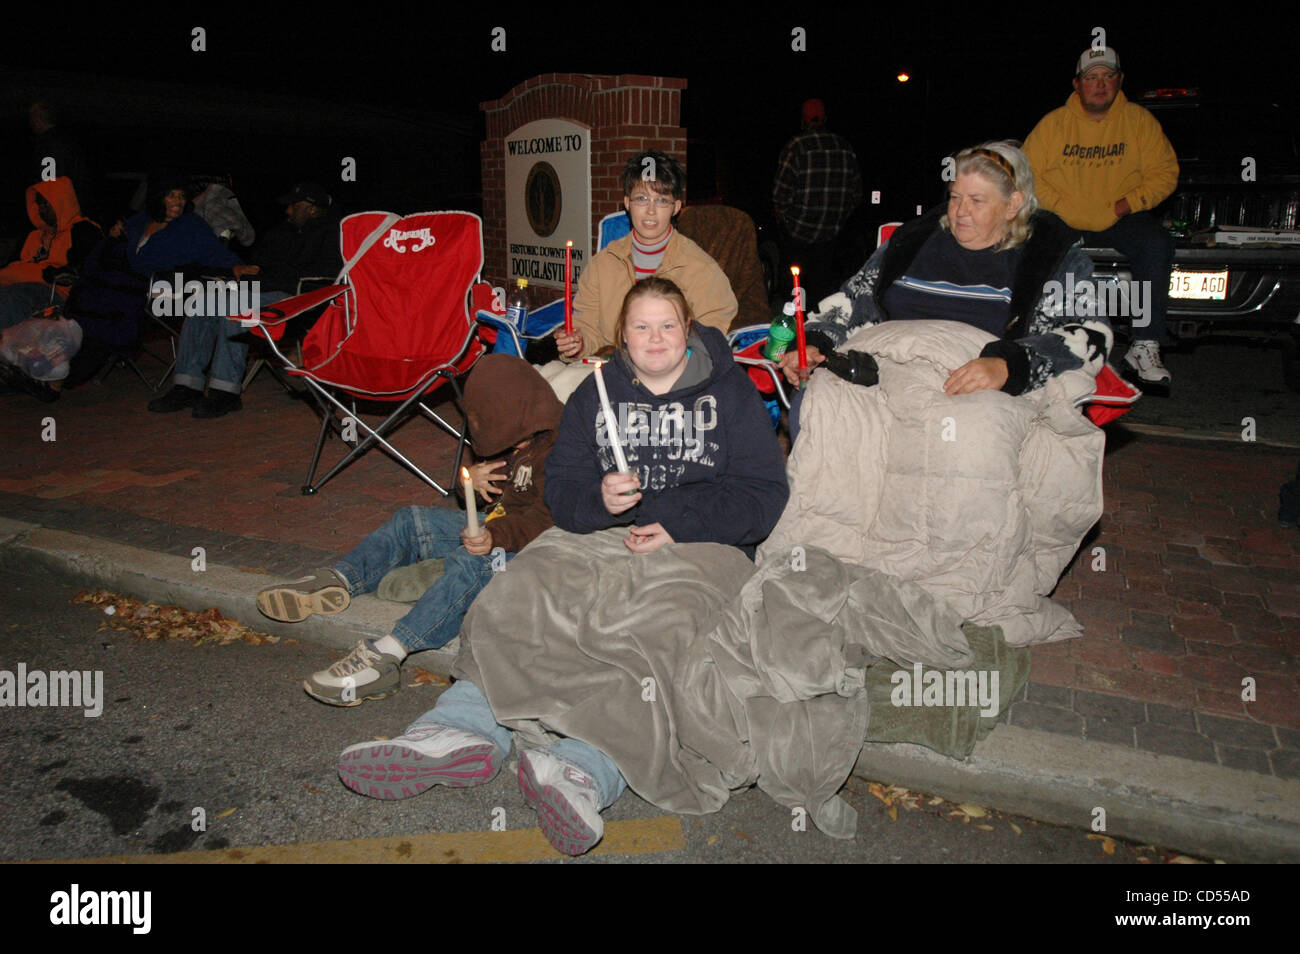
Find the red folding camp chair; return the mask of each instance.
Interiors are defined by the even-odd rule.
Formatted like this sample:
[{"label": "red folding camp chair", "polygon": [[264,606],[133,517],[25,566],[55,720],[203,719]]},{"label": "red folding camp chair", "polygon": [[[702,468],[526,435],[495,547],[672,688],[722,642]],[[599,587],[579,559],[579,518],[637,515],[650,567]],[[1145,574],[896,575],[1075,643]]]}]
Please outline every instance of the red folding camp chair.
[{"label": "red folding camp chair", "polygon": [[[467,309],[471,288],[482,266],[481,220],[475,214],[460,212],[421,213],[403,217],[379,211],[350,215],[341,222],[341,247],[345,265],[334,285],[291,298],[261,310],[260,316],[237,319],[267,339],[278,359],[304,380],[323,411],[322,425],[303,493],[313,494],[375,443],[441,494],[448,492],[385,439],[410,415],[420,411],[458,440],[455,464],[458,468],[466,440],[464,422],[455,428],[424,403],[425,396],[450,381],[458,404],[462,398],[457,379],[473,365],[482,351]],[[296,364],[276,347],[288,319],[328,301],[328,307],[303,340],[301,365]],[[332,430],[342,436],[347,419],[367,434],[317,482],[315,474],[328,433]],[[357,415],[356,400],[397,403],[398,407],[373,429]],[[335,393],[352,400],[349,408]]]}]

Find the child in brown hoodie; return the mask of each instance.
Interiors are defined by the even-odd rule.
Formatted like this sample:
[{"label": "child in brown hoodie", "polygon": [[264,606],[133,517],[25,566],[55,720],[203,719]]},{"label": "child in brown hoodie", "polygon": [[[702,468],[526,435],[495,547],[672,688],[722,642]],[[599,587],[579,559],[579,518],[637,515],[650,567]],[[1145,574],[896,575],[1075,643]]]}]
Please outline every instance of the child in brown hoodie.
[{"label": "child in brown hoodie", "polygon": [[295,623],[314,613],[337,613],[348,607],[351,595],[372,592],[392,569],[435,558],[444,559],[444,574],[426,591],[410,612],[395,624],[391,635],[375,640],[362,640],[344,659],[304,681],[306,693],[327,704],[349,706],[391,695],[400,690],[400,665],[408,653],[442,647],[458,634],[462,619],[474,599],[500,567],[553,522],[544,500],[545,463],[558,429],[562,406],[545,380],[520,357],[493,354],[481,358],[468,378],[464,397],[472,449],[479,462],[470,468],[475,490],[489,505],[479,516],[480,535],[466,537],[466,517],[460,511],[442,507],[411,506],[401,510],[336,564],[296,581],[263,589],[256,598],[260,612],[273,619]]}]

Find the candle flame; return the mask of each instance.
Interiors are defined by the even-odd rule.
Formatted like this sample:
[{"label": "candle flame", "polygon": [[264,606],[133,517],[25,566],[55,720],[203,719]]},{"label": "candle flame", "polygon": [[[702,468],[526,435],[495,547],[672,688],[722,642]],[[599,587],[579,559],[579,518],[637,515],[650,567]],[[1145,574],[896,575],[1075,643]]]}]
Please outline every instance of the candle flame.
[{"label": "candle flame", "polygon": [[572,248],[573,244],[572,240],[568,240],[567,242],[566,240],[566,246]]},{"label": "candle flame", "polygon": [[464,481],[470,481],[470,475],[468,469],[463,466],[460,468],[461,478]]},{"label": "candle flame", "polygon": [[800,273],[800,268],[797,266],[791,266],[790,270],[792,275],[798,276]]}]

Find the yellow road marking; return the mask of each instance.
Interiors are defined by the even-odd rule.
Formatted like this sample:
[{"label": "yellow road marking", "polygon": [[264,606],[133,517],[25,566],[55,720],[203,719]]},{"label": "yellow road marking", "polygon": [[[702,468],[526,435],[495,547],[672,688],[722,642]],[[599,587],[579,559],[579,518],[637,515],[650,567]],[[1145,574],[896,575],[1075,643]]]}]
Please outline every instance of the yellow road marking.
[{"label": "yellow road marking", "polygon": [[[226,864],[325,863],[478,863],[539,861],[563,857],[549,843],[538,828],[368,838],[143,855],[117,855],[92,858],[61,860],[53,863],[88,864]],[[602,842],[589,854],[596,855],[644,854],[683,850],[686,841],[679,816],[607,822]]]}]

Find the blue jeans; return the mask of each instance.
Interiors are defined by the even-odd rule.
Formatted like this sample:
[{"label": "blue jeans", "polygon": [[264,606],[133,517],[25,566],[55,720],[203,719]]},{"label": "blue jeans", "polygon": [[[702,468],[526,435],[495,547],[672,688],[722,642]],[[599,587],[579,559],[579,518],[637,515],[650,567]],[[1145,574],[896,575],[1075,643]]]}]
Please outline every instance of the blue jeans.
[{"label": "blue jeans", "polygon": [[[435,707],[418,718],[407,730],[430,725],[457,728],[490,739],[499,750],[499,756],[504,757],[511,747],[511,732],[496,722],[487,699],[472,682],[461,680],[441,694]],[[597,789],[601,811],[613,804],[626,788],[626,783],[614,762],[593,746],[575,739],[565,737],[542,750],[578,768],[592,779]]]},{"label": "blue jeans", "polygon": [[[204,370],[211,356],[211,370],[209,383],[212,389],[237,394],[241,392],[247,353],[247,343],[231,339],[248,332],[239,323],[221,315],[190,315],[185,318],[180,334],[174,383],[202,391],[205,383]],[[260,294],[260,304],[267,305],[289,297],[288,293],[272,291]]]},{"label": "blue jeans", "polygon": [[[334,569],[344,577],[352,595],[374,591],[387,573],[396,568],[435,558],[444,559],[444,573],[424,594],[410,611],[394,625],[393,636],[410,652],[440,648],[457,636],[464,616],[476,596],[492,578],[492,558],[468,553],[461,544],[460,531],[466,526],[466,517],[462,512],[439,507],[411,506],[400,510],[335,565]],[[505,559],[510,560],[515,554],[506,552]]]},{"label": "blue jeans", "polygon": [[1124,216],[1108,229],[1094,232],[1080,231],[1088,247],[1113,247],[1129,259],[1134,280],[1150,282],[1149,323],[1145,326],[1133,325],[1132,331],[1133,340],[1150,340],[1162,345],[1167,343],[1166,324],[1169,279],[1174,256],[1174,241],[1150,212],[1142,211]]}]

